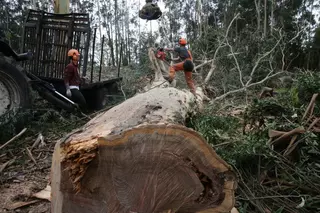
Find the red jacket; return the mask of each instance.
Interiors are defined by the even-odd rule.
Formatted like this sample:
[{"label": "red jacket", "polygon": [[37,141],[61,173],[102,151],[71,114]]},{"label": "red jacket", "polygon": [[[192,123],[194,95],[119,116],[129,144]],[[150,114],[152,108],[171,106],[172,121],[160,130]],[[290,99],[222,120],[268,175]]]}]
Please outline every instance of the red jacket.
[{"label": "red jacket", "polygon": [[157,58],[161,60],[165,60],[166,54],[164,51],[161,51],[159,49],[156,55]]},{"label": "red jacket", "polygon": [[64,73],[64,82],[65,84],[69,83],[69,86],[79,86],[81,81],[80,76],[78,70],[78,66],[71,62],[71,63],[66,66]]}]

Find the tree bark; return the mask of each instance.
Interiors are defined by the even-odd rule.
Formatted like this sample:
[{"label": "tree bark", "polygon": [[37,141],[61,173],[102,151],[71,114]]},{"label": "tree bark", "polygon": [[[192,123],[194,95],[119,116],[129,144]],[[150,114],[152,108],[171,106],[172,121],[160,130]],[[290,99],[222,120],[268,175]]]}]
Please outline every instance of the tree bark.
[{"label": "tree bark", "polygon": [[[204,212],[208,213],[229,212],[235,204],[234,191],[236,187],[235,175],[228,164],[220,158],[200,134],[184,126],[190,113],[196,113],[201,107],[203,94],[199,87],[197,99],[188,91],[184,91],[169,87],[166,81],[159,84],[163,79],[158,68],[154,84],[156,87],[144,93],[138,94],[106,112],[99,114],[85,125],[58,142],[55,147],[52,164],[51,183],[52,192],[51,213],[89,213],[105,212],[112,213],[147,212]],[[154,56],[150,50],[150,59],[155,60]]]},{"label": "tree bark", "polygon": [[273,22],[275,21],[274,18],[274,0],[271,0],[271,16],[270,21],[271,19],[270,30],[270,35],[273,35],[273,28],[275,23]]},{"label": "tree bark", "polygon": [[260,28],[261,23],[260,25],[261,21],[261,14],[260,10],[261,0],[255,0],[255,3],[257,15],[257,30],[260,34],[260,29],[261,27]]},{"label": "tree bark", "polygon": [[108,36],[108,45],[110,48],[111,55],[112,65],[115,66],[115,60],[114,51],[113,42],[113,38],[111,37],[110,28],[109,30],[110,26],[108,23],[108,28],[107,32]]},{"label": "tree bark", "polygon": [[268,18],[267,13],[267,0],[264,0],[264,34],[263,34],[265,39],[266,35],[267,37],[267,16]]},{"label": "tree bark", "polygon": [[120,33],[119,31],[118,12],[118,2],[119,1],[115,0],[115,7],[114,12],[115,28],[115,47],[116,55],[115,53],[116,59],[116,63],[118,66],[119,62],[119,46],[118,48],[119,42]]}]

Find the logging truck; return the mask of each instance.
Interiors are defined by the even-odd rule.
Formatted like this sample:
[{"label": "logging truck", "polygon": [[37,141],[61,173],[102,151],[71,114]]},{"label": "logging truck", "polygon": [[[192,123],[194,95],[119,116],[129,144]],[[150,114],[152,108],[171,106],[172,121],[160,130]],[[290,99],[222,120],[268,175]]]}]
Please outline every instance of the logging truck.
[{"label": "logging truck", "polygon": [[[65,96],[65,88],[63,80],[63,74],[64,68],[68,63],[67,51],[72,48],[78,49],[82,53],[79,63],[79,67],[81,76],[88,76],[80,89],[86,99],[89,110],[98,110],[104,108],[112,99],[112,95],[118,94],[118,83],[123,79],[118,75],[116,78],[100,81],[101,69],[99,71],[99,81],[94,82],[93,77],[95,36],[96,30],[91,29],[89,21],[89,14],[75,13],[50,13],[42,11],[33,10],[29,10],[24,23],[22,38],[22,45],[19,51],[23,54],[17,54],[8,44],[4,38],[0,38],[0,116],[15,113],[22,108],[27,108],[32,105],[31,90],[36,90],[40,96],[58,107],[69,111],[73,111],[77,109],[77,105]],[[90,40],[92,41],[91,68],[88,72]]]}]

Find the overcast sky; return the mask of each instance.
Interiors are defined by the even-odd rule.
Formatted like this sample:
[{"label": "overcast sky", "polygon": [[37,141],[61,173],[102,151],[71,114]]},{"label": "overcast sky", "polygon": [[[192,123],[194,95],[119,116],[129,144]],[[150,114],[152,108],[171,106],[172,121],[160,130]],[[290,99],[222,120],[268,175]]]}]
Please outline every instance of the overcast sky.
[{"label": "overcast sky", "polygon": [[[142,31],[150,31],[150,27],[152,28],[152,32],[154,32],[158,31],[158,20],[162,19],[160,18],[161,19],[151,21],[151,27],[150,25],[150,21],[148,22],[145,20],[139,18],[139,20],[140,26]],[[129,0],[130,4],[136,6],[138,6],[140,10],[141,9],[145,3],[145,0]],[[313,14],[315,15],[315,19],[319,24],[320,14],[320,9],[319,9],[315,7],[313,9]],[[158,0],[158,5],[160,8],[162,12],[167,11],[167,10],[163,1],[164,0]],[[312,3],[315,5],[319,4],[320,2],[320,0],[316,0]]]}]

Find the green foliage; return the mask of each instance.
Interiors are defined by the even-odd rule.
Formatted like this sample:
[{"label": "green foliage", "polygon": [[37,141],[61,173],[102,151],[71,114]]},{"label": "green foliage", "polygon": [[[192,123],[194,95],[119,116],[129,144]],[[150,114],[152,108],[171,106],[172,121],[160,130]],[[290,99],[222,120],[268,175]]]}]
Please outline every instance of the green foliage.
[{"label": "green foliage", "polygon": [[[239,180],[239,187],[237,193],[236,206],[241,213],[259,212],[259,209],[268,209],[272,212],[290,213],[296,211],[295,206],[301,203],[301,197],[305,198],[305,205],[298,211],[302,213],[315,212],[320,208],[319,188],[320,184],[319,178],[320,174],[320,160],[318,156],[320,155],[320,134],[309,131],[298,136],[295,142],[297,146],[289,156],[285,157],[283,148],[270,146],[268,132],[270,129],[282,131],[289,131],[297,127],[301,126],[301,118],[311,98],[312,94],[318,90],[318,76],[307,73],[303,73],[291,88],[279,88],[275,97],[260,100],[254,99],[250,105],[248,105],[243,117],[248,120],[263,121],[264,125],[261,126],[258,131],[249,131],[246,135],[242,134],[240,122],[241,118],[212,114],[213,109],[206,111],[201,115],[191,119],[189,126],[202,134],[225,161],[233,166],[238,174]],[[250,197],[261,197],[250,201]]]},{"label": "green foliage", "polygon": [[[246,167],[246,169],[250,169],[251,166],[256,165],[252,163],[257,161],[259,155],[265,155],[269,154],[269,148],[266,143],[267,139],[267,135],[264,131],[264,133],[259,133],[251,134],[244,136],[240,136],[241,140],[238,138],[236,140],[232,145],[223,148],[217,149],[217,153],[227,162],[232,165],[238,168]],[[238,137],[241,135],[241,133],[238,133]]]},{"label": "green foliage", "polygon": [[269,98],[265,99],[254,99],[252,103],[248,106],[247,110],[247,114],[252,116],[269,116],[267,115],[274,116],[280,116],[283,114],[291,114],[290,108],[287,108],[290,106],[286,106],[281,103],[278,99],[274,98]]},{"label": "green foliage", "polygon": [[309,103],[314,93],[319,93],[320,91],[320,73],[316,72],[315,73],[309,72],[305,72],[301,74],[300,74],[297,79],[296,85],[299,95],[298,94],[301,105],[302,104],[304,104]]},{"label": "green foliage", "polygon": [[[281,126],[281,129],[285,131],[286,130],[294,127],[296,125],[293,123],[298,121],[291,118],[296,111],[294,107],[293,109],[290,104],[290,94],[286,92],[286,95],[282,94],[280,99],[276,98],[258,99],[254,99],[252,103],[245,108],[244,117],[244,125],[251,124],[251,127],[255,126],[258,121],[259,125],[253,128],[260,132],[261,127],[265,126],[271,128],[276,128],[276,125],[279,129],[279,124],[286,124],[285,126]],[[289,117],[292,121],[290,124],[286,122]]]},{"label": "green foliage", "polygon": [[279,101],[280,102],[289,107],[300,107],[299,92],[297,87],[291,87],[293,88],[285,89],[287,88],[280,90],[282,89],[277,89],[276,92],[278,93],[277,98]]},{"label": "green foliage", "polygon": [[[232,136],[233,135],[237,134],[237,130],[240,126],[239,119],[235,118],[236,117],[226,116],[224,117],[205,114],[203,114],[190,119],[190,121],[187,126],[193,127],[195,130],[199,131],[208,142],[213,145],[221,143],[229,139],[231,133]],[[227,131],[228,135],[225,134]]]}]

